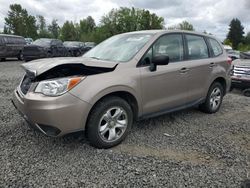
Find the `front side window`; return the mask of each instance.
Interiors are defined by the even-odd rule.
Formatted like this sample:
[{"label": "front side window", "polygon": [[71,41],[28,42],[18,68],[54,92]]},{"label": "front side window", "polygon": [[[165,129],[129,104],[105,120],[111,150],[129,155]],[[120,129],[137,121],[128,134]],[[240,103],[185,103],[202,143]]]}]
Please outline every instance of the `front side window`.
[{"label": "front side window", "polygon": [[188,48],[188,59],[191,60],[202,59],[207,58],[209,57],[208,48],[205,41],[203,37],[194,35],[186,35],[187,44]]},{"label": "front side window", "polygon": [[222,54],[223,52],[223,51],[219,43],[219,42],[214,39],[208,38],[210,39],[208,39],[211,45],[211,46],[214,56],[218,56]]},{"label": "front side window", "polygon": [[182,35],[180,34],[167,34],[169,35],[165,35],[159,38],[143,57],[143,61],[140,63],[143,65],[149,65],[151,62],[153,57],[160,56],[162,55],[169,56],[169,62],[178,62],[183,60],[184,56],[183,44]]},{"label": "front side window", "polygon": [[124,35],[119,35],[111,37],[95,47],[84,55],[83,57],[87,57],[97,59],[109,61],[126,62],[132,59],[142,48],[151,38],[153,36],[150,34],[122,34]]}]

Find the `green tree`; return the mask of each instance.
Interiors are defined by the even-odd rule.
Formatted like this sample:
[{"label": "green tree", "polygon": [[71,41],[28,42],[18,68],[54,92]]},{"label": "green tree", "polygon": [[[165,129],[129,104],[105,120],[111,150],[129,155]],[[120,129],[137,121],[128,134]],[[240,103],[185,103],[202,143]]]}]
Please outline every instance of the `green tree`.
[{"label": "green tree", "polygon": [[250,47],[250,32],[248,32],[245,38],[245,44],[249,45]]},{"label": "green tree", "polygon": [[61,39],[64,41],[72,41],[77,40],[77,28],[76,30],[75,26],[72,21],[70,22],[71,21],[66,21],[63,25],[61,29]]},{"label": "green tree", "polygon": [[121,33],[126,32],[141,30],[160,29],[164,28],[164,19],[161,17],[159,17],[155,14],[150,13],[148,10],[142,9],[128,8],[122,7],[119,9],[112,9],[107,15],[103,16],[100,22],[103,31],[106,32],[105,36],[110,36]]},{"label": "green tree", "polygon": [[22,8],[21,5],[17,4],[12,4],[10,5],[10,9],[8,12],[7,17],[5,17],[5,32],[23,36],[26,37],[30,37],[35,38],[37,35],[36,21],[35,17],[28,14],[27,10]]},{"label": "green tree", "polygon": [[53,19],[51,23],[48,27],[48,30],[53,38],[59,38],[60,30],[60,28],[58,24],[56,19]]},{"label": "green tree", "polygon": [[8,27],[4,26],[3,33],[6,34],[10,34],[11,33]]},{"label": "green tree", "polygon": [[77,29],[79,38],[83,41],[90,41],[91,35],[92,37],[94,30],[95,32],[96,25],[94,19],[90,16],[89,15],[86,19],[80,20],[80,24],[75,24],[75,28]]},{"label": "green tree", "polygon": [[227,40],[228,38],[232,43],[232,45],[233,49],[237,49],[239,44],[242,42],[243,42],[244,36],[243,38],[244,32],[244,28],[241,23],[239,19],[236,18],[232,20],[229,26],[229,32],[227,36]]},{"label": "green tree", "polygon": [[194,28],[192,24],[186,21],[183,21],[183,22],[179,24],[180,29],[183,30],[194,31]]},{"label": "green tree", "polygon": [[38,30],[38,34],[39,38],[49,38],[51,37],[50,33],[49,33],[46,25],[46,21],[44,17],[42,15],[38,15],[37,18],[38,26],[37,24]]},{"label": "green tree", "polygon": [[[181,30],[195,31],[195,30],[192,24],[186,21],[184,21],[182,22],[177,25],[172,26],[167,29],[172,30],[178,29]],[[206,33],[208,32],[204,31],[205,34],[208,34]]]}]

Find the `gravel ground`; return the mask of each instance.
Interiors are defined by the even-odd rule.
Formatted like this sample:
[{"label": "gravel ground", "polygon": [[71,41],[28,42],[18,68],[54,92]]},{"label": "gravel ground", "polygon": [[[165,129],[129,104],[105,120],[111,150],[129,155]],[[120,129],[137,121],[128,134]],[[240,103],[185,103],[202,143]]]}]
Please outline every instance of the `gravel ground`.
[{"label": "gravel ground", "polygon": [[250,99],[236,92],[227,95],[220,111],[213,115],[204,114],[195,109],[191,109],[143,121],[135,124],[130,134],[122,144],[114,148],[106,150],[92,148],[81,134],[74,134],[59,138],[49,138],[36,131],[30,129],[11,104],[12,92],[18,84],[23,72],[20,66],[21,62],[9,61],[0,63],[0,187],[143,187],[240,187],[241,182],[250,178],[250,141]]}]

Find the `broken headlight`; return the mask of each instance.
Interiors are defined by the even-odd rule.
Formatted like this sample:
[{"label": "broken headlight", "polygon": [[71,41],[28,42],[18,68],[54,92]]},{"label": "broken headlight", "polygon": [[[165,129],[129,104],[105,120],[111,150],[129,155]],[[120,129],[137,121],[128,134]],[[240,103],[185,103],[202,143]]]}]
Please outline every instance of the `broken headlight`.
[{"label": "broken headlight", "polygon": [[63,78],[52,80],[47,80],[39,82],[35,90],[36,93],[41,93],[47,96],[57,96],[61,95],[65,93],[77,85],[84,77],[75,77],[71,78]]}]

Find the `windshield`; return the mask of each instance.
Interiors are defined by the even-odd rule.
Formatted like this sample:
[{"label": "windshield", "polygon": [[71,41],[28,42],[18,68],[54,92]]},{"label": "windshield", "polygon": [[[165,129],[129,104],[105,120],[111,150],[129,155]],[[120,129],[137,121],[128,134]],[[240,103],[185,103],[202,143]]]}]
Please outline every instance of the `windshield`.
[{"label": "windshield", "polygon": [[152,36],[151,34],[124,34],[122,35],[118,35],[110,38],[106,40],[85,54],[83,57],[88,57],[96,59],[111,61],[126,62],[132,59],[137,53],[149,40]]},{"label": "windshield", "polygon": [[50,46],[51,39],[38,39],[34,41],[33,44],[40,46]]},{"label": "windshield", "polygon": [[63,42],[64,46],[69,47],[79,47],[80,46],[80,42],[64,42],[64,44]]}]

